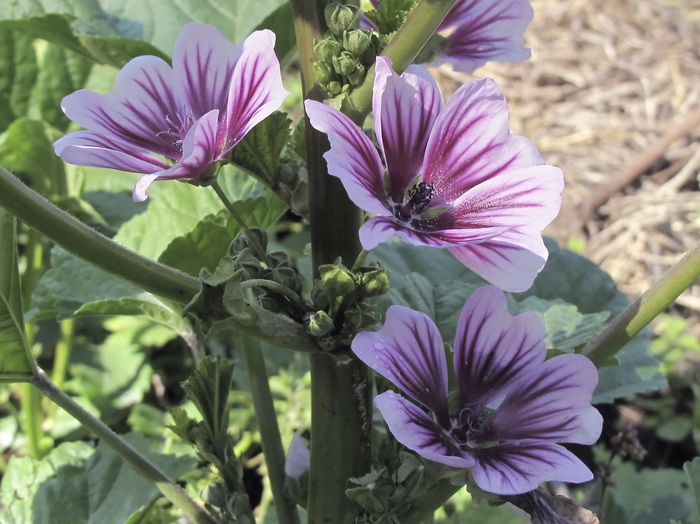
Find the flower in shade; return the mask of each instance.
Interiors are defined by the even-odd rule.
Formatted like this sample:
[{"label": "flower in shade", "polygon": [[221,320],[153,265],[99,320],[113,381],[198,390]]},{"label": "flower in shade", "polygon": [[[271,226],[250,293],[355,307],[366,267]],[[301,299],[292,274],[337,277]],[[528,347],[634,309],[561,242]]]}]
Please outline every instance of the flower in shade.
[{"label": "flower in shade", "polygon": [[434,66],[443,63],[450,63],[455,70],[470,73],[490,61],[507,62],[519,62],[530,58],[530,50],[524,47],[524,32],[534,16],[529,0],[458,0],[438,28],[438,33],[449,39],[448,47],[430,64]]},{"label": "flower in shade", "polygon": [[428,413],[399,394],[389,391],[376,396],[376,404],[394,437],[405,446],[430,460],[459,468],[470,468],[474,481],[482,490],[503,495],[519,494],[532,490],[543,481],[583,482],[592,479],[592,473],[577,457],[558,443],[594,444],[601,432],[602,416],[591,405],[591,397],[597,382],[597,369],[585,356],[570,354],[560,355],[545,361],[544,325],[535,313],[524,313],[514,317],[508,313],[504,293],[488,285],[476,291],[465,305],[458,323],[454,347],[454,366],[458,391],[448,392],[448,372],[442,339],[435,324],[425,314],[400,306],[389,307],[385,324],[379,332],[359,332],[352,344],[352,350],[363,362],[395,384],[403,393],[427,409]]},{"label": "flower in shade", "polygon": [[310,469],[310,451],[304,438],[295,432],[292,438],[285,461],[285,474],[292,478],[297,479],[307,471]]},{"label": "flower in shade", "polygon": [[327,134],[332,148],[324,155],[330,174],[340,178],[351,200],[360,208],[377,215],[360,228],[360,241],[367,251],[395,235],[410,243],[448,249],[465,265],[490,282],[508,291],[522,291],[528,288],[546,261],[547,253],[540,232],[558,214],[564,177],[559,169],[545,164],[533,143],[526,138],[509,134],[507,105],[493,80],[487,79],[469,82],[461,87],[443,107],[437,84],[421,66],[412,66],[400,77],[394,72],[388,59],[379,56],[376,65],[373,100],[375,130],[381,155],[362,129],[339,111],[315,101],[306,101],[306,111],[314,128]]},{"label": "flower in shade", "polygon": [[113,92],[101,94],[88,90],[79,90],[65,97],[62,102],[62,109],[69,118],[87,129],[64,136],[55,143],[55,150],[66,162],[77,165],[108,168],[144,174],[134,189],[134,200],[141,201],[147,198],[146,190],[153,181],[174,179],[201,184],[213,179],[221,164],[228,161],[232,149],[250,129],[278,108],[288,93],[282,86],[279,62],[274,52],[275,35],[269,30],[253,32],[240,47],[228,42],[215,27],[198,23],[189,23],[183,27],[175,43],[172,68],[163,60],[152,55],[134,58],[119,72]]}]

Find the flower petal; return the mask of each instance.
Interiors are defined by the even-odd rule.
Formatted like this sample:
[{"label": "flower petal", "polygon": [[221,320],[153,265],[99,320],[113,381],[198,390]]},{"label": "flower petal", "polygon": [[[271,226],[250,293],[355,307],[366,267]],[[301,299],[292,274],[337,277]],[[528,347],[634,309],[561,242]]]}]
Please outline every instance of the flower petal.
[{"label": "flower petal", "polygon": [[506,291],[513,292],[521,292],[527,290],[532,284],[535,278],[546,262],[548,254],[539,232],[533,232],[525,230],[511,230],[478,244],[470,244],[449,248],[450,252],[467,267],[489,282]]},{"label": "flower petal", "polygon": [[274,52],[275,35],[271,30],[254,31],[243,43],[243,51],[236,65],[230,87],[226,115],[226,145],[225,152],[229,150],[244,137],[247,132],[264,119],[278,109],[289,93],[282,85],[280,64]]},{"label": "flower petal", "polygon": [[380,217],[372,218],[362,225],[359,232],[361,243],[364,249],[370,250],[392,237],[396,236],[413,245],[425,245],[440,248],[448,247],[466,243],[483,242],[505,232],[504,228],[459,229],[443,230],[432,232],[419,231],[411,229],[389,217]]},{"label": "flower petal", "polygon": [[188,107],[192,112],[191,117],[196,120],[213,109],[219,109],[222,113],[226,108],[233,71],[243,51],[242,47],[233,44],[226,39],[216,27],[200,23],[188,23],[181,30],[174,45],[173,58],[173,77],[175,94],[182,107]]},{"label": "flower petal", "polygon": [[329,174],[339,177],[350,199],[359,207],[367,212],[383,215],[389,214],[383,184],[384,168],[376,148],[360,128],[345,115],[339,111],[316,101],[307,100],[304,105],[312,126],[319,131],[327,134],[332,148],[323,156],[327,160]]},{"label": "flower petal", "polygon": [[400,77],[391,69],[391,61],[384,57],[378,57],[376,63],[376,73],[373,93],[373,111],[377,139],[386,161],[389,185],[388,194],[397,203],[402,201],[406,190],[421,172],[423,158],[430,131],[442,105],[440,93],[435,82],[425,69],[419,66],[411,66]]},{"label": "flower petal", "polygon": [[487,286],[479,289],[472,294],[461,313],[457,328],[454,349],[454,363],[462,405],[475,405],[486,406],[491,401],[505,395],[513,381],[542,363],[546,354],[544,339],[545,332],[542,320],[535,313],[527,312],[514,317],[508,312],[505,295],[495,287]]},{"label": "flower petal", "polygon": [[387,310],[384,326],[378,332],[361,332],[356,335],[351,346],[354,353],[369,367],[389,380],[414,399],[433,411],[440,417],[447,417],[448,411],[447,368],[443,342],[439,332],[433,321],[427,315],[406,307],[394,305]]},{"label": "flower petal", "polygon": [[602,427],[602,415],[590,404],[592,395],[598,381],[598,373],[596,368],[588,358],[582,355],[567,354],[555,357],[534,368],[527,370],[526,375],[519,378],[502,403],[491,417],[490,422],[499,439],[512,439],[535,438],[582,444],[593,444],[598,440]]},{"label": "flower petal", "polygon": [[132,145],[124,144],[89,131],[78,131],[64,136],[54,143],[54,151],[66,162],[74,165],[106,168],[139,173],[147,173],[167,169],[168,165],[159,159],[150,155],[148,151],[137,149]]},{"label": "flower petal", "polygon": [[391,391],[387,391],[375,397],[375,403],[396,440],[411,450],[430,460],[454,467],[461,468],[467,468],[474,465],[474,459],[468,455],[457,455],[447,436],[437,423],[419,408],[399,395]]},{"label": "flower petal", "polygon": [[436,121],[428,143],[423,170],[423,180],[434,185],[435,197],[448,202],[453,202],[473,187],[506,171],[539,165],[544,163],[533,143],[524,137],[509,134],[507,105],[495,82],[489,78],[469,82],[461,87],[446,104]]},{"label": "flower petal", "polygon": [[557,481],[578,483],[591,480],[594,474],[574,455],[563,447],[550,442],[539,440],[519,440],[477,450],[477,463],[472,469],[473,478],[480,488],[489,492],[502,495],[511,495],[524,493],[534,489],[543,481]]},{"label": "flower petal", "polygon": [[67,117],[90,131],[133,145],[140,149],[149,150],[169,158],[179,157],[179,151],[174,145],[173,137],[169,133],[172,123],[183,117],[172,91],[172,70],[162,59],[152,56],[141,56],[133,59],[118,73],[113,91],[103,95],[83,88],[63,98],[62,108]]},{"label": "flower petal", "polygon": [[310,451],[303,437],[295,433],[292,438],[286,458],[284,470],[286,475],[292,478],[297,479],[304,473],[310,469]]},{"label": "flower petal", "polygon": [[450,39],[450,44],[442,56],[431,65],[438,65],[445,62],[450,63],[455,70],[469,74],[489,61],[510,62],[518,62],[530,58],[530,50],[524,47],[524,32],[534,16],[529,0],[503,0],[496,2],[492,0],[459,0],[439,27],[439,32],[453,27],[455,29],[445,35]]},{"label": "flower petal", "polygon": [[177,179],[189,181],[195,180],[198,176],[217,159],[220,152],[217,136],[219,110],[213,110],[206,114],[192,125],[183,142],[182,159],[171,167],[159,173],[146,175],[137,182],[133,192],[133,199],[137,202],[146,200],[148,196],[146,190],[151,183],[157,179],[165,180],[172,179]]}]

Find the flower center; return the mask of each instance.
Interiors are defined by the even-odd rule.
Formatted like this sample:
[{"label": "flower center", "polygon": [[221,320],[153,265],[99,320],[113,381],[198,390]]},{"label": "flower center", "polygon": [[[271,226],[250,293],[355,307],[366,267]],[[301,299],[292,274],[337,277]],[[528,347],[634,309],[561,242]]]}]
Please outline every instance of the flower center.
[{"label": "flower center", "polygon": [[432,183],[424,182],[419,182],[411,187],[406,193],[404,197],[403,202],[394,204],[394,216],[401,221],[406,222],[417,216],[422,214],[426,210],[430,204],[434,193],[434,187]]},{"label": "flower center", "polygon": [[488,421],[490,410],[482,407],[476,407],[472,406],[461,409],[457,416],[450,419],[451,426],[448,432],[455,444],[463,451],[470,451],[474,448],[484,444],[486,440],[485,436],[488,430]]},{"label": "flower center", "polygon": [[165,121],[168,125],[167,129],[158,133],[157,136],[162,136],[172,140],[172,146],[178,153],[182,153],[182,145],[185,137],[194,122],[193,114],[189,109],[181,113],[168,114],[164,116]]}]

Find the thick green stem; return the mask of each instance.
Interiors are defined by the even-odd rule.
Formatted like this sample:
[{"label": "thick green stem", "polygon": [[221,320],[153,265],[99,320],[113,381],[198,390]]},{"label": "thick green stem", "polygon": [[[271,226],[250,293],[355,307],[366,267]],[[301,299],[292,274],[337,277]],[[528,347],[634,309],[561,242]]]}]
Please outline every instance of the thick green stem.
[{"label": "thick green stem", "polygon": [[51,375],[51,379],[58,389],[62,388],[65,380],[74,339],[75,319],[67,319],[60,322],[60,337],[56,344],[53,365]]},{"label": "thick green stem", "polygon": [[700,277],[700,243],[691,250],[656,283],[622,312],[592,341],[582,351],[598,366],[603,365],[666,308],[685,290],[694,284]]},{"label": "thick green stem", "polygon": [[197,524],[216,524],[216,520],[190,497],[183,488],[174,482],[162,471],[134,448],[122,439],[101,421],[88,413],[68,395],[54,385],[42,370],[38,370],[31,382],[41,393],[61,407],[108,445],[140,475],[155,485],[164,496],[180,509]]},{"label": "thick green stem", "polygon": [[261,346],[258,340],[245,335],[240,335],[242,350],[246,364],[256,416],[261,435],[263,450],[276,510],[280,524],[299,524],[300,520],[294,503],[284,495],[285,471],[285,456],[273,401]]},{"label": "thick green stem", "polygon": [[22,385],[22,393],[21,410],[23,421],[24,432],[27,438],[27,446],[31,457],[38,460],[43,457],[41,442],[43,435],[41,428],[41,424],[43,420],[43,416],[41,404],[41,397],[33,387],[29,384]]},{"label": "thick green stem", "polygon": [[144,257],[115,242],[87,226],[41,197],[4,169],[0,168],[0,205],[25,223],[31,226],[68,251],[117,277],[155,294],[182,303],[187,303],[199,291],[200,285],[198,280],[177,270]]},{"label": "thick green stem", "polygon": [[[439,25],[455,4],[456,0],[420,0],[406,21],[383,51],[382,55],[391,59],[395,71],[401,73],[410,65],[421,50],[435,32]],[[369,70],[363,83],[356,87],[343,101],[342,110],[360,126],[371,109],[372,92],[375,73],[374,65]]]}]

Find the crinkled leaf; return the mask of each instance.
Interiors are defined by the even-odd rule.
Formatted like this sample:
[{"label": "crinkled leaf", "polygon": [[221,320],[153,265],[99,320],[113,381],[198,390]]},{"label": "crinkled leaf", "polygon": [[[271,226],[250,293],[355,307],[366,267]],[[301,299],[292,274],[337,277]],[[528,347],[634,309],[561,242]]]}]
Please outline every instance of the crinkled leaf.
[{"label": "crinkled leaf", "polygon": [[31,37],[0,27],[0,131],[5,130],[10,123],[17,117],[27,115],[32,89],[39,73]]},{"label": "crinkled leaf", "polygon": [[277,170],[280,163],[280,157],[289,139],[291,122],[285,113],[276,112],[257,125],[241,140],[233,150],[232,161],[269,185],[275,185]]},{"label": "crinkled leaf", "polygon": [[[63,443],[41,461],[34,461],[26,457],[12,460],[2,484],[2,499],[6,506],[0,518],[1,523],[72,524],[79,522],[90,524],[102,524],[106,522],[126,522],[131,514],[150,504],[160,494],[155,486],[141,477],[102,441],[95,449],[84,443]],[[168,475],[176,479],[193,465],[192,458],[151,452],[145,438],[139,435],[132,434],[122,437]]]},{"label": "crinkled leaf", "polygon": [[[159,258],[160,262],[195,276],[199,275],[200,269],[204,267],[213,272],[216,268],[220,259],[225,255],[231,242],[240,231],[240,226],[231,216],[228,210],[224,209],[213,215],[209,215],[197,223],[194,229],[186,234],[173,240]],[[279,219],[288,207],[278,197],[267,193],[265,196],[237,201],[233,204],[240,215],[244,217],[247,226],[266,229]]]},{"label": "crinkled leaf", "polygon": [[24,329],[20,279],[17,263],[16,230],[16,218],[0,207],[0,381],[28,380],[33,374],[34,362],[30,352]]}]

